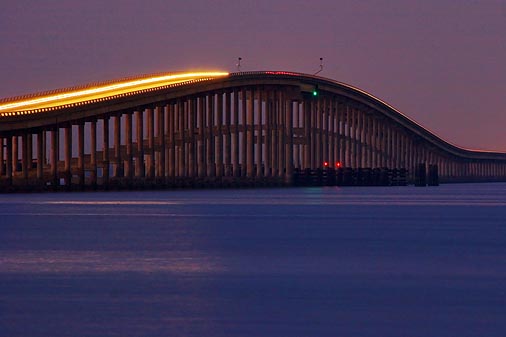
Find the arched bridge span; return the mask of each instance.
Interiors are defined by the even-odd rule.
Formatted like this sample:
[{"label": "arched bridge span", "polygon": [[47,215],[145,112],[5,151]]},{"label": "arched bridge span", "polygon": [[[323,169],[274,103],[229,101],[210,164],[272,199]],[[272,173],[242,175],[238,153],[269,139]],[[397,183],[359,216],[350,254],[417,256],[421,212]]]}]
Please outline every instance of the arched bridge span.
[{"label": "arched bridge span", "polygon": [[506,181],[506,153],[467,150],[450,144],[421,126],[386,103],[357,88],[325,78],[292,72],[264,71],[266,72],[157,74],[0,100],[0,180],[3,187],[18,186],[47,188],[63,185],[70,187],[130,187],[150,185],[175,186],[200,184],[291,183],[294,171],[330,167],[407,169],[411,175],[419,164],[438,165],[440,181]]}]

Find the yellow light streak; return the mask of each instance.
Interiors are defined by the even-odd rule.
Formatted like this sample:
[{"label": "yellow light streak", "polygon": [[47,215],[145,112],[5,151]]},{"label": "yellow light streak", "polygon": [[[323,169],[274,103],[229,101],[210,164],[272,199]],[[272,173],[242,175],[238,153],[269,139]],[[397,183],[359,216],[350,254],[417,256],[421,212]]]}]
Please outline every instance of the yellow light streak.
[{"label": "yellow light streak", "polygon": [[0,111],[7,111],[11,112],[16,111],[31,110],[76,103],[123,94],[130,92],[148,89],[200,79],[223,77],[230,74],[226,72],[193,72],[191,73],[184,73],[156,76],[120,82],[81,90],[78,89],[47,96],[38,97],[6,103],[0,106]]}]

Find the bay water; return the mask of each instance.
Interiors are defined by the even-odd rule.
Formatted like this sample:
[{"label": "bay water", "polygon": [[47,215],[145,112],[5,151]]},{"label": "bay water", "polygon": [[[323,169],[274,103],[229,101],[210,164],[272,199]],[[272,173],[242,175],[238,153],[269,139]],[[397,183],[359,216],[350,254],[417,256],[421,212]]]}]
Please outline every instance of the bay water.
[{"label": "bay water", "polygon": [[0,195],[0,336],[495,336],[506,336],[506,183],[489,184],[459,184],[425,188],[405,187],[330,187],[263,189],[238,189]]}]

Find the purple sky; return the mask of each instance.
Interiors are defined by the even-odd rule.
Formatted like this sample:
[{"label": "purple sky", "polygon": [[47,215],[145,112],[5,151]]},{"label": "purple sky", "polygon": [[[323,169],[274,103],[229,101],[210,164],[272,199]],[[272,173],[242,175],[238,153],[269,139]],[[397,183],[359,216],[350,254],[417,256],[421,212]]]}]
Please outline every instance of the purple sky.
[{"label": "purple sky", "polygon": [[325,67],[321,75],[357,86],[386,101],[448,141],[466,147],[506,151],[506,0],[338,1],[258,0],[254,1],[96,0],[5,0],[0,8],[0,98],[102,80],[154,72],[209,68],[234,71],[237,56],[243,57],[242,70],[287,70],[312,73],[318,70],[320,57],[324,57]]}]

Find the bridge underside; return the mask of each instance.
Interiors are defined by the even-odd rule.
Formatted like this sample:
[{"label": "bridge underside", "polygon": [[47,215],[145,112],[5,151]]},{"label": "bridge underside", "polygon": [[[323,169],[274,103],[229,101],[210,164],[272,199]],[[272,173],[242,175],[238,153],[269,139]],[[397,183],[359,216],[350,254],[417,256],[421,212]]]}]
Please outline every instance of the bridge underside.
[{"label": "bridge underside", "polygon": [[362,93],[310,77],[303,81],[271,75],[237,75],[204,84],[183,86],[129,99],[56,109],[44,112],[42,117],[27,116],[9,120],[0,131],[0,184],[2,191],[30,189],[140,188],[144,187],[273,185],[292,184],[295,172],[311,169],[407,169],[409,182],[413,182],[415,169],[421,165],[437,167],[440,182],[506,181],[506,154],[484,153],[460,149],[446,143],[402,116],[398,116],[381,102],[375,102]]}]

